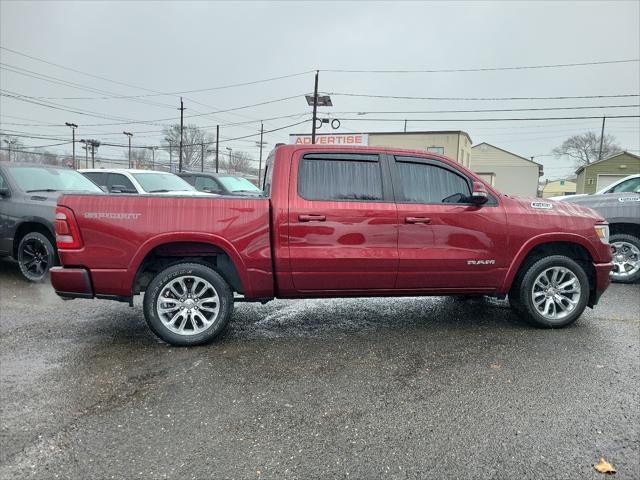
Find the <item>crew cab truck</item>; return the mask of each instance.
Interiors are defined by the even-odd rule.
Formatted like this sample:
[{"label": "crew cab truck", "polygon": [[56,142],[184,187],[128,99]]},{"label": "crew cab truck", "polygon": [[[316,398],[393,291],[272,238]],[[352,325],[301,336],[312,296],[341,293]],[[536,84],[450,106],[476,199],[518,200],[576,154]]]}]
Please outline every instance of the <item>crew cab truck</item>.
[{"label": "crew cab truck", "polygon": [[587,306],[593,307],[609,284],[609,273],[612,267],[607,224],[595,211],[568,203],[502,196],[470,171],[440,155],[427,152],[368,147],[283,145],[275,148],[267,158],[262,197],[190,197],[117,195],[65,195],[59,198],[56,216],[57,245],[62,266],[51,269],[51,281],[58,295],[69,298],[108,298],[132,303],[133,296],[144,292],[144,315],[151,330],[171,345],[193,345],[209,342],[221,332],[232,315],[234,301],[266,301],[276,298],[456,295],[508,296],[512,306],[525,320],[538,327],[563,327],[575,321]]}]

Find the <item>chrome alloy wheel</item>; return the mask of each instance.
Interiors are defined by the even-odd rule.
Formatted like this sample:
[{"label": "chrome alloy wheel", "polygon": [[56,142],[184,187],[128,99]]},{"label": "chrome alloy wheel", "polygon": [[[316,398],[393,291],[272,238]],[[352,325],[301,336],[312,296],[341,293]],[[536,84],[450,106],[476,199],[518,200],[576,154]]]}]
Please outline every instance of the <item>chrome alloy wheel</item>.
[{"label": "chrome alloy wheel", "polygon": [[611,274],[611,278],[619,280],[624,279],[633,275],[640,270],[640,251],[634,244],[624,241],[619,241],[611,244],[613,255],[613,259],[612,259],[614,266]]},{"label": "chrome alloy wheel", "polygon": [[179,335],[196,335],[208,329],[217,319],[220,307],[220,300],[217,292],[210,282],[200,277],[192,275],[188,275],[172,279],[163,286],[156,302],[156,308],[158,316],[166,328]]},{"label": "chrome alloy wheel", "polygon": [[533,303],[538,313],[548,320],[557,321],[561,320],[568,316],[576,307],[580,301],[581,291],[580,283],[576,275],[570,270],[564,267],[552,267],[545,270],[538,275],[532,287],[532,295]]}]

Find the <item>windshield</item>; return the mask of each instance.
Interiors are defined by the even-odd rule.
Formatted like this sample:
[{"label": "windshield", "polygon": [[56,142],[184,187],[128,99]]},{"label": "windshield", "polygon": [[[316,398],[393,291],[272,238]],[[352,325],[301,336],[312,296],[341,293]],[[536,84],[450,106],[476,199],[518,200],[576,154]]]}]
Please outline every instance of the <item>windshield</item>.
[{"label": "windshield", "polygon": [[243,191],[254,192],[260,192],[260,189],[253,184],[245,178],[236,176],[220,176],[216,178],[223,184],[225,188],[231,192]]},{"label": "windshield", "polygon": [[146,193],[169,191],[194,191],[195,189],[191,185],[181,178],[173,174],[155,173],[134,173],[133,175]]},{"label": "windshield", "polygon": [[39,167],[10,166],[9,170],[15,182],[22,191],[29,192],[44,192],[51,191],[68,192],[72,191],[77,192],[82,192],[103,193],[99,187],[81,174],[74,170]]}]

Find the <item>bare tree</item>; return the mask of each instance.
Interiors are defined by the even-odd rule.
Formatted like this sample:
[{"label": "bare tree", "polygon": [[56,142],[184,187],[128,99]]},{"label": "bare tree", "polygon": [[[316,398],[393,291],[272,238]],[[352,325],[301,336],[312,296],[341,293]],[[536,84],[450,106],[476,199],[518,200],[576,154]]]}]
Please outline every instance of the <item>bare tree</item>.
[{"label": "bare tree", "polygon": [[[198,169],[200,168],[202,152],[201,144],[204,143],[205,161],[207,154],[207,149],[211,147],[215,142],[215,136],[208,133],[197,126],[192,124],[184,125],[183,134],[183,159],[182,166],[183,170]],[[163,135],[165,139],[165,145],[169,146],[169,142],[166,139],[170,141],[174,155],[174,164],[178,164],[180,137],[180,124],[175,124],[163,130]]]},{"label": "bare tree", "polygon": [[[561,146],[554,148],[552,152],[556,157],[566,156],[572,158],[578,166],[586,165],[598,160],[600,147],[600,135],[593,132],[586,132],[586,133],[572,136],[563,142]],[[611,135],[605,135],[602,148],[602,158],[606,158],[622,151],[616,141],[615,137]]]},{"label": "bare tree", "polygon": [[222,160],[222,165],[225,170],[230,173],[250,173],[252,169],[252,164],[254,160],[252,156],[246,152],[240,151],[233,151]]},{"label": "bare tree", "polygon": [[[132,168],[147,169],[151,169],[152,165],[152,156],[149,150],[145,148],[136,148],[131,150],[131,162]],[[129,160],[128,152],[124,152],[124,157]]]}]

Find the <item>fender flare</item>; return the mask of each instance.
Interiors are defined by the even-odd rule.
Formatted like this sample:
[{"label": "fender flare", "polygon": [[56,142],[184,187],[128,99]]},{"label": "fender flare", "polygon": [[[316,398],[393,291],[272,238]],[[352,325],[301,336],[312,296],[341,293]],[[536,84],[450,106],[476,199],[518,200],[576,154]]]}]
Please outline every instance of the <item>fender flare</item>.
[{"label": "fender flare", "polygon": [[545,243],[562,242],[576,244],[584,247],[592,258],[597,258],[597,253],[590,241],[583,236],[571,233],[547,233],[536,236],[530,239],[522,245],[513,259],[509,267],[502,285],[500,289],[500,293],[507,293],[510,289],[517,273],[528,254],[536,247]]},{"label": "fender flare", "polygon": [[140,246],[127,266],[127,270],[129,273],[128,283],[132,286],[139,269],[142,263],[149,253],[155,248],[164,244],[180,242],[190,242],[207,243],[220,249],[227,254],[237,270],[245,295],[251,295],[253,291],[245,263],[241,256],[232,244],[227,240],[219,236],[212,234],[200,232],[169,232],[157,235],[147,240]]}]

